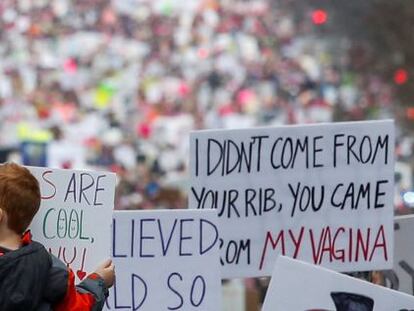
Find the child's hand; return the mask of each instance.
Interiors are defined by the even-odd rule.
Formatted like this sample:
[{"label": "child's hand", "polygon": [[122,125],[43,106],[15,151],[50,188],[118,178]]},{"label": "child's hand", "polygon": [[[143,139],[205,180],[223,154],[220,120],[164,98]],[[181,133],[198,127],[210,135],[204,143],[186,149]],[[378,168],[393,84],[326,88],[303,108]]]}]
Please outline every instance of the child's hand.
[{"label": "child's hand", "polygon": [[115,268],[113,263],[112,260],[108,259],[99,266],[98,267],[95,272],[96,273],[103,279],[107,287],[108,288],[112,287],[114,283],[115,279]]}]

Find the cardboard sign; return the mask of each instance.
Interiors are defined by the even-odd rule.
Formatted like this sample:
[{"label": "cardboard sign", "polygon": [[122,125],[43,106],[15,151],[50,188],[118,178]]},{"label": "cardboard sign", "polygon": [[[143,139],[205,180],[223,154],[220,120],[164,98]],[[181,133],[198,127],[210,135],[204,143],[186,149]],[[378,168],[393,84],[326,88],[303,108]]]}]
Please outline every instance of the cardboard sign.
[{"label": "cardboard sign", "polygon": [[414,297],[357,279],[319,267],[285,257],[281,256],[277,261],[266,296],[262,311],[309,311],[313,310],[324,311],[390,311],[394,310],[399,311],[406,311],[414,309]]},{"label": "cardboard sign", "polygon": [[44,245],[50,252],[72,268],[76,275],[77,281],[82,280],[90,273],[104,260],[110,258],[111,234],[111,225],[114,202],[116,175],[112,173],[104,172],[80,171],[27,167],[38,180],[40,184],[42,199],[40,208],[32,223],[31,228],[34,240],[38,241]]},{"label": "cardboard sign", "polygon": [[107,302],[107,310],[138,310],[143,311],[192,310],[215,311],[221,309],[221,285],[218,242],[217,216],[216,211],[164,210],[162,211],[118,211],[114,213],[113,228],[113,245],[112,256],[117,270],[116,283]]},{"label": "cardboard sign", "polygon": [[337,123],[333,124],[240,130],[201,131],[191,133],[191,187],[189,191],[189,206],[195,209],[217,209],[220,222],[221,238],[220,242],[222,271],[223,277],[249,277],[270,275],[276,258],[280,254],[317,264],[342,272],[389,268],[392,266],[393,243],[394,126],[392,121]]},{"label": "cardboard sign", "polygon": [[394,265],[393,270],[383,271],[386,283],[387,286],[393,289],[401,291],[414,296],[414,242],[412,238],[414,230],[414,215],[407,216],[395,217],[395,235],[394,258]]}]

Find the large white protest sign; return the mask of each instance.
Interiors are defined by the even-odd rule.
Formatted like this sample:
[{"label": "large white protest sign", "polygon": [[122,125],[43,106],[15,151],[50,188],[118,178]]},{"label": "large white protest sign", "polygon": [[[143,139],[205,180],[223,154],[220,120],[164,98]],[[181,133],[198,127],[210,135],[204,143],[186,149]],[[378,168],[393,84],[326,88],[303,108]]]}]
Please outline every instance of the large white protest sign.
[{"label": "large white protest sign", "polygon": [[406,294],[391,290],[381,286],[374,285],[368,282],[351,277],[319,267],[285,257],[280,257],[277,261],[266,296],[262,311],[310,311],[312,310],[329,311],[406,311],[414,309],[414,297]]},{"label": "large white protest sign", "polygon": [[392,288],[409,294],[414,296],[414,241],[412,238],[414,230],[414,215],[407,216],[395,217],[395,231],[394,254],[394,265],[393,270],[383,271],[385,277],[386,285]]},{"label": "large white protest sign", "polygon": [[215,311],[221,309],[221,283],[218,242],[217,215],[215,211],[174,210],[170,211],[119,211],[114,213],[113,228],[113,246],[112,255],[116,268],[117,274],[116,283],[107,302],[107,310],[121,310],[160,311],[175,310],[188,311],[192,310]]},{"label": "large white protest sign", "polygon": [[341,272],[392,268],[393,238],[394,128],[393,121],[372,121],[303,126],[294,126],[240,130],[199,131],[191,133],[191,155],[190,159],[191,185],[189,196],[190,209],[218,209],[221,238],[220,243],[222,271],[223,277],[245,277],[270,275],[276,258],[280,254],[328,267]]},{"label": "large white protest sign", "polygon": [[82,171],[27,167],[38,180],[40,184],[42,199],[40,208],[32,223],[31,228],[34,239],[40,242],[52,253],[73,269],[78,280],[83,280],[87,274],[92,272],[104,260],[110,258],[111,240],[111,227],[116,179],[116,174],[105,172]]}]

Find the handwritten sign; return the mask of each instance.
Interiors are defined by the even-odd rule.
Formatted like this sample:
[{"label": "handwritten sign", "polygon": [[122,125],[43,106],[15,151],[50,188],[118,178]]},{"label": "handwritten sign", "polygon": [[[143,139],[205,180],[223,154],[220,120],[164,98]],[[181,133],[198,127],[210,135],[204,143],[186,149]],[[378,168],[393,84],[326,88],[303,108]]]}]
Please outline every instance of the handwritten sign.
[{"label": "handwritten sign", "polygon": [[43,168],[27,167],[38,180],[40,184],[42,199],[40,209],[32,223],[31,228],[34,239],[40,242],[52,253],[72,268],[76,275],[78,281],[83,280],[88,273],[93,272],[100,262],[110,257],[110,251],[111,241],[110,237],[116,178],[115,174],[106,172],[100,172],[65,170]]},{"label": "handwritten sign", "polygon": [[113,246],[112,255],[117,271],[116,283],[107,302],[107,310],[138,310],[142,311],[165,310],[196,310],[215,311],[221,309],[221,283],[218,242],[217,215],[215,211],[176,210],[172,211],[119,211],[114,213],[113,228]]},{"label": "handwritten sign", "polygon": [[189,196],[190,209],[216,209],[219,215],[221,234],[220,246],[223,277],[249,277],[270,275],[276,258],[280,254],[296,258],[340,271],[362,271],[392,267],[393,234],[394,126],[392,121],[374,121],[301,126],[239,130],[200,131],[191,133],[191,155],[190,159],[191,185]]},{"label": "handwritten sign", "polygon": [[390,288],[414,295],[414,242],[412,239],[412,235],[414,231],[414,215],[410,215],[406,216],[400,216],[395,218],[395,236],[394,259],[394,266],[392,270],[382,271],[385,278],[386,284]]},{"label": "handwritten sign", "polygon": [[287,311],[335,310],[340,311],[348,310],[369,311],[406,311],[414,309],[414,297],[406,294],[391,290],[381,286],[376,285],[319,267],[285,257],[280,257],[277,261],[269,287],[266,296],[262,311]]}]

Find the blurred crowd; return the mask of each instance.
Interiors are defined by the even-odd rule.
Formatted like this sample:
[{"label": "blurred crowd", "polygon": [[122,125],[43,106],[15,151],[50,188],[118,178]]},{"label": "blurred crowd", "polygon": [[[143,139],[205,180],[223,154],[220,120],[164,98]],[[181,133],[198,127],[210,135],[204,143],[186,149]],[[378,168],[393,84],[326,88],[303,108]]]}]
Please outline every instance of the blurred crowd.
[{"label": "blurred crowd", "polygon": [[[66,168],[108,169],[117,173],[119,178],[116,209],[186,208],[187,168],[189,149],[188,133],[192,130],[215,128],[231,128],[371,119],[394,118],[396,101],[391,83],[373,73],[360,71],[358,66],[367,56],[365,50],[348,39],[323,36],[323,26],[314,24],[307,9],[298,13],[288,9],[291,1],[257,0],[121,0],[0,0],[0,161],[13,160],[27,164]],[[401,194],[411,189],[411,167],[412,141],[398,127],[398,149],[396,207],[406,207]]]}]

